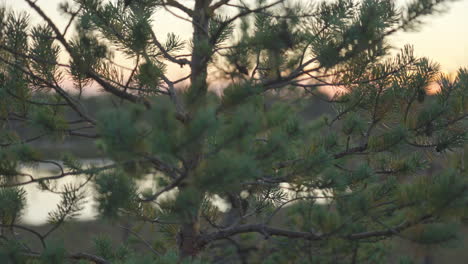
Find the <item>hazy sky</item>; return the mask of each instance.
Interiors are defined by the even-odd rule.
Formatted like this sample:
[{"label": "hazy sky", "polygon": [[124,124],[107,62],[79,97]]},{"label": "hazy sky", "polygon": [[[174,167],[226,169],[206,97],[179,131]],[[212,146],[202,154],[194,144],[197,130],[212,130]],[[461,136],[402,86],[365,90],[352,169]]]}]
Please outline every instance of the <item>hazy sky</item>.
[{"label": "hazy sky", "polygon": [[[448,11],[425,19],[425,23],[418,32],[401,33],[392,37],[390,42],[396,47],[401,47],[405,44],[414,44],[416,56],[426,56],[435,61],[440,63],[444,72],[451,73],[455,72],[460,67],[468,67],[468,0],[460,0],[448,5]],[[191,32],[191,25],[186,21],[181,20],[163,12],[160,12],[160,17],[156,17],[155,22],[155,30],[159,35],[162,40],[168,32],[174,32],[181,36],[185,39],[189,39]],[[38,0],[39,5],[57,22],[60,28],[64,28],[66,22],[61,16],[58,11],[58,4],[65,0]],[[28,10],[28,5],[22,0],[0,0],[0,4],[3,4],[16,10]],[[189,4],[192,0],[183,0],[181,1]],[[397,2],[404,2],[408,0],[400,0]],[[34,22],[41,22],[38,18]]]}]

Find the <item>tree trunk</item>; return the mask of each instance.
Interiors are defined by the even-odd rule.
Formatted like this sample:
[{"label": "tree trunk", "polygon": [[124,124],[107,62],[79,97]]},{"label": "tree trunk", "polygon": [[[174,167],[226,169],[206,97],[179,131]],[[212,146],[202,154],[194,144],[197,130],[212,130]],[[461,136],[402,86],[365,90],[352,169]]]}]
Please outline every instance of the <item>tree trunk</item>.
[{"label": "tree trunk", "polygon": [[[212,0],[196,0],[192,15],[193,35],[193,49],[191,61],[191,83],[192,95],[187,104],[191,109],[192,115],[196,113],[206,95],[207,89],[207,69],[211,54],[211,45],[209,39],[209,25],[211,17],[209,13],[209,6]],[[201,246],[199,242],[200,234],[200,226],[199,219],[198,211],[191,208],[185,208],[186,212],[184,222],[181,226],[178,235],[178,243],[180,256],[184,258],[197,256],[200,252]],[[197,166],[202,154],[200,151],[203,149],[202,142],[199,142],[200,145],[196,144],[188,149],[187,162],[188,176]],[[191,179],[186,179],[184,187],[179,188],[180,192],[188,191],[193,187]]]},{"label": "tree trunk", "polygon": [[191,84],[194,91],[194,96],[197,101],[203,97],[207,90],[207,67],[209,59],[211,56],[211,46],[208,33],[210,20],[209,7],[211,0],[196,0],[193,16],[193,50],[191,62]]},{"label": "tree trunk", "polygon": [[184,258],[197,256],[200,250],[200,245],[199,247],[198,239],[200,234],[199,225],[197,221],[192,223],[187,223],[182,225],[179,234],[179,242],[178,240],[180,256]]}]

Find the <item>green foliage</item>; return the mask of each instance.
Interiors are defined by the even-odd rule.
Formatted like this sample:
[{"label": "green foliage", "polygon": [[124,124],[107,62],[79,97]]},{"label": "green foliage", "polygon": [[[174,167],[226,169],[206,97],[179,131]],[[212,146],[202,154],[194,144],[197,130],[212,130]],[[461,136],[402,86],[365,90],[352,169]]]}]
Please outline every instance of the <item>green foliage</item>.
[{"label": "green foliage", "polygon": [[69,153],[64,153],[62,156],[61,160],[63,161],[64,166],[72,171],[80,171],[83,167],[83,166],[82,162],[71,154]]},{"label": "green foliage", "polygon": [[387,150],[394,147],[405,139],[407,132],[403,127],[397,127],[395,128],[394,128],[390,131],[386,131],[381,135],[375,136],[369,139],[369,148],[373,151],[377,152]]},{"label": "green foliage", "polygon": [[98,146],[108,155],[113,158],[119,160],[128,158],[138,153],[143,153],[146,149],[146,144],[145,135],[147,132],[147,128],[144,123],[140,122],[139,121],[140,114],[138,109],[132,109],[129,111],[125,110],[115,111],[106,111],[100,114],[99,119],[101,121],[99,125],[98,130],[103,136],[101,140],[98,142]]},{"label": "green foliage", "polygon": [[207,106],[206,108],[200,109],[193,118],[191,124],[185,127],[180,144],[178,148],[182,149],[185,148],[190,148],[190,146],[197,143],[201,140],[208,137],[213,136],[215,132],[218,125],[218,121],[216,115],[216,109],[211,106]]},{"label": "green foliage", "polygon": [[228,22],[228,17],[220,16],[222,15],[216,15],[218,16],[214,17],[212,23],[210,23],[209,27],[209,31],[210,35],[218,35],[218,37],[213,45],[214,47],[218,47],[224,42],[228,41],[232,36],[235,27],[232,22],[231,24],[230,22],[227,26],[223,26]]},{"label": "green foliage", "polygon": [[453,242],[459,238],[459,226],[455,223],[431,223],[433,224],[428,224],[421,227],[415,227],[414,230],[409,230],[408,233],[413,239],[419,243],[428,245],[433,244],[448,244],[448,242]]},{"label": "green foliage", "polygon": [[13,224],[18,221],[21,216],[26,205],[26,193],[24,189],[20,188],[3,188],[3,186],[0,190],[0,217],[2,225],[9,225]]},{"label": "green foliage", "polygon": [[58,109],[51,107],[41,107],[35,111],[31,120],[34,126],[38,127],[42,133],[49,135],[56,138],[63,138],[65,135],[68,128],[67,122],[64,117],[61,113],[57,111]]},{"label": "green foliage", "polygon": [[414,264],[413,260],[407,256],[401,256],[398,263],[401,264]]},{"label": "green foliage", "polygon": [[133,203],[136,196],[135,191],[135,185],[134,181],[121,171],[112,171],[114,172],[102,173],[95,178],[95,186],[97,194],[96,194],[95,198],[98,203],[98,210],[104,216],[112,219],[118,217],[120,209],[129,209],[136,204]]},{"label": "green foliage", "polygon": [[3,243],[1,247],[0,248],[0,260],[2,263],[11,264],[26,264],[27,262],[27,257],[26,257],[22,254],[21,253],[22,245],[18,242],[12,241],[14,242],[7,243]]},{"label": "green foliage", "polygon": [[45,26],[38,26],[32,29],[32,38],[33,42],[31,50],[31,55],[38,59],[32,65],[34,70],[38,72],[42,78],[52,83],[58,69],[56,64],[60,51],[60,47],[54,43],[53,38],[53,32],[49,27]]},{"label": "green foliage", "polygon": [[100,66],[102,59],[106,57],[107,53],[107,48],[104,44],[100,43],[96,37],[89,34],[83,33],[75,38],[71,43],[71,47],[73,54],[71,58],[70,64],[71,68],[71,73],[76,81],[83,82],[90,81],[89,72],[94,70]]},{"label": "green foliage", "polygon": [[125,245],[120,245],[117,249],[112,245],[112,241],[104,235],[101,235],[94,238],[93,241],[95,249],[98,255],[105,259],[118,263],[127,263],[128,259],[132,257],[131,252]]},{"label": "green foliage", "polygon": [[[425,244],[439,245],[453,240],[468,211],[466,170],[460,150],[466,145],[468,106],[468,69],[461,68],[454,79],[442,75],[438,64],[426,58],[417,58],[409,44],[393,56],[386,37],[402,30],[413,30],[420,24],[422,16],[438,12],[446,0],[414,0],[397,9],[393,0],[335,0],[311,4],[284,0],[280,5],[265,0],[226,6],[228,1],[195,1],[196,9],[177,0],[160,1],[150,0],[78,0],[61,4],[61,10],[70,20],[66,35],[34,2],[27,1],[46,23],[32,26],[27,15],[0,9],[0,224],[11,227],[0,240],[0,263],[25,263],[24,254],[33,263],[61,263],[89,255],[72,253],[61,244],[49,243],[49,235],[62,225],[78,216],[86,202],[85,188],[91,183],[98,214],[117,223],[123,216],[136,222],[130,240],[118,247],[109,238],[97,237],[94,241],[94,254],[110,263],[236,263],[240,262],[291,263],[384,263],[391,251],[392,237],[397,235]],[[26,192],[18,186],[38,183],[40,190],[61,195],[56,209],[49,213],[50,230],[43,234],[20,226],[19,218],[25,207]],[[62,143],[86,148],[95,144],[106,159],[102,164],[88,165],[80,156],[67,153],[41,153],[35,148]],[[160,11],[192,22],[192,38],[170,32],[165,38],[159,34]],[[40,253],[15,235],[16,228],[35,235],[45,247]],[[25,166],[42,164],[55,166],[53,174],[26,173]],[[99,100],[84,98],[83,91],[99,86],[106,95]],[[189,70],[189,75],[173,80],[174,65]],[[320,88],[337,88],[336,94],[327,98]],[[69,55],[65,66],[59,62],[63,52]],[[433,94],[427,93],[436,82],[441,88]],[[75,94],[68,89],[68,79],[79,93]],[[71,179],[73,183],[56,182],[63,178]],[[150,230],[139,238],[144,225]]]},{"label": "green foliage", "polygon": [[40,258],[42,262],[42,263],[59,264],[63,264],[69,262],[65,259],[66,255],[66,251],[63,242],[56,241],[58,242],[50,243],[49,246],[42,253]]},{"label": "green foliage", "polygon": [[233,84],[227,87],[223,92],[222,102],[224,107],[234,106],[242,102],[250,96],[255,96],[259,91],[260,93],[259,87],[255,87],[254,85],[248,83],[242,84]]},{"label": "green foliage", "polygon": [[358,114],[354,113],[351,114],[347,116],[343,122],[343,126],[342,130],[345,135],[360,134],[364,132],[365,126],[365,121]]},{"label": "green foliage", "polygon": [[234,191],[242,186],[235,186],[244,181],[248,181],[260,176],[260,171],[256,163],[251,156],[244,154],[245,155],[226,151],[222,151],[216,155],[213,159],[207,161],[206,165],[201,165],[197,174],[197,187],[201,189],[205,189],[208,191],[222,191],[227,185]]},{"label": "green foliage", "polygon": [[162,100],[162,98],[158,98],[155,102],[154,111],[152,112],[152,116],[150,120],[152,126],[153,132],[149,141],[151,142],[151,151],[159,155],[163,159],[172,163],[175,159],[174,155],[177,154],[179,141],[181,140],[180,129],[180,125],[177,120],[174,119],[173,113],[174,109],[170,103],[166,100]]},{"label": "green foliage", "polygon": [[139,83],[143,86],[147,86],[151,88],[155,88],[158,84],[161,77],[162,72],[163,73],[161,69],[152,63],[148,62],[139,66],[139,73],[137,77],[139,81]]},{"label": "green foliage", "polygon": [[35,149],[30,146],[25,144],[15,145],[8,147],[6,147],[0,150],[0,174],[6,177],[11,177],[17,175],[18,171],[18,163],[33,165],[41,158],[41,154]]},{"label": "green foliage", "polygon": [[[4,42],[7,46],[12,48],[16,52],[24,52],[28,50],[27,41],[27,32],[29,25],[29,16],[25,13],[15,13],[9,12],[8,15],[3,18],[4,23],[2,26],[3,32],[3,36],[6,36]],[[23,58],[16,58],[20,60]]]},{"label": "green foliage", "polygon": [[85,193],[76,188],[72,185],[65,185],[62,192],[61,197],[61,201],[57,206],[56,210],[49,212],[48,217],[48,222],[55,224],[61,224],[61,223],[74,218],[79,215],[80,212],[83,208],[85,197]]},{"label": "green foliage", "polygon": [[428,163],[423,156],[417,153],[413,153],[412,155],[404,156],[400,156],[397,154],[383,155],[379,156],[376,160],[376,167],[380,167],[381,171],[386,172],[392,172],[398,175],[408,175],[412,173],[415,173],[422,169],[426,168]]}]

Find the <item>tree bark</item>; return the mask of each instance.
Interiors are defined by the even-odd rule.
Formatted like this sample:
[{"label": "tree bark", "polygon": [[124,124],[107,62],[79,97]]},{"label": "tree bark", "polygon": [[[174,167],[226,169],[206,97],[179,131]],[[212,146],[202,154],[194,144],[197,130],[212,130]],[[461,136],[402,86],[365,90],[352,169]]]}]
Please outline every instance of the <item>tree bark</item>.
[{"label": "tree bark", "polygon": [[[187,104],[191,109],[192,115],[196,113],[207,92],[207,67],[212,53],[209,38],[209,25],[211,17],[209,6],[213,0],[196,0],[192,15],[193,36],[192,40],[193,44],[193,48],[191,62],[191,82],[192,96]],[[198,213],[194,213],[193,208],[186,208],[186,217],[180,228],[178,235],[178,243],[180,256],[184,258],[197,256],[201,250],[200,235],[200,219]],[[191,176],[191,172],[195,170],[202,154],[201,151],[203,142],[198,143],[188,149],[187,173]],[[179,188],[180,192],[186,191],[191,189],[191,179],[187,179],[184,183],[184,187]]]},{"label": "tree bark", "polygon": [[209,59],[211,56],[211,45],[209,39],[209,25],[211,17],[209,13],[209,6],[212,0],[196,0],[192,19],[193,33],[193,50],[191,62],[191,81],[192,89],[194,89],[196,99],[203,97],[207,90],[207,67]]},{"label": "tree bark", "polygon": [[198,221],[192,221],[191,223],[187,223],[182,225],[179,233],[179,250],[181,258],[193,257],[197,256],[200,250],[200,247],[198,242],[200,233]]}]

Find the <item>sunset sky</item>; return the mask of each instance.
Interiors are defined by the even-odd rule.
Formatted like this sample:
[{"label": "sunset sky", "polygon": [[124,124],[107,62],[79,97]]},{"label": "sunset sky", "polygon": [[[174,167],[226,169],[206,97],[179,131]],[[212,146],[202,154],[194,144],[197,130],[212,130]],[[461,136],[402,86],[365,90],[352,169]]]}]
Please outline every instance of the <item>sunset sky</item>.
[{"label": "sunset sky", "polygon": [[[460,67],[468,67],[468,0],[459,0],[447,6],[448,11],[441,14],[434,15],[426,18],[423,26],[416,32],[399,33],[391,38],[391,42],[396,49],[406,44],[414,44],[416,56],[426,56],[441,64],[443,71],[447,73],[454,73]],[[160,17],[156,17],[155,22],[155,30],[161,39],[169,32],[174,32],[185,39],[189,40],[191,33],[191,25],[186,21],[181,20],[173,16],[162,11]],[[59,13],[58,8],[58,4],[64,0],[38,0],[38,4],[45,10],[47,14],[53,18],[62,29],[65,27],[66,21]],[[0,4],[3,4],[15,10],[26,10],[30,13],[32,13],[27,4],[22,0],[0,0]],[[173,68],[175,71],[168,74],[173,77],[180,76],[180,68]],[[36,17],[33,17],[35,23],[42,21]],[[191,0],[183,0],[181,2],[190,4]],[[398,0],[397,3],[403,3],[409,0]]]}]

